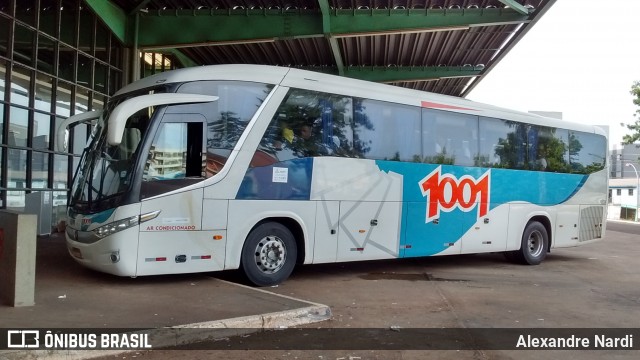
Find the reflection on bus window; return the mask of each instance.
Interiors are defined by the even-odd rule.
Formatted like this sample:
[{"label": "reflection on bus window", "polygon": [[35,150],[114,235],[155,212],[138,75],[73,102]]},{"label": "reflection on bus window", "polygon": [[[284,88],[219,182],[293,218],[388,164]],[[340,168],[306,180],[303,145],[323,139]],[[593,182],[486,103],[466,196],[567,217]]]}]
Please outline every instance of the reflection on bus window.
[{"label": "reflection on bus window", "polygon": [[466,166],[473,166],[475,161],[477,161],[478,145],[478,117],[476,116],[436,110],[424,109],[422,113],[423,135],[423,155],[421,162],[429,163],[448,164]]},{"label": "reflection on bus window", "polygon": [[569,159],[571,167],[571,172],[576,173],[589,174],[603,169],[606,162],[606,139],[601,136],[593,134],[574,131],[569,131]]},{"label": "reflection on bus window", "polygon": [[178,179],[186,176],[187,131],[187,123],[164,123],[161,127],[150,149],[145,168],[143,179],[147,181],[154,180]]},{"label": "reflection on bus window", "polygon": [[252,162],[251,166],[262,166],[276,162],[299,158],[322,156],[342,156],[355,157],[357,151],[354,145],[354,129],[363,124],[354,121],[354,101],[349,97],[296,89],[291,91],[286,100],[280,106],[270,124],[261,142],[260,147]]},{"label": "reflection on bus window", "polygon": [[178,90],[179,93],[186,93],[219,96],[218,100],[213,102],[182,105],[172,105],[167,110],[167,114],[197,114],[203,117],[206,124],[206,152],[205,156],[206,168],[205,173],[206,177],[210,177],[220,172],[226,163],[229,156],[255,113],[271,90],[273,86],[260,83],[225,81],[196,81],[183,84]]},{"label": "reflection on bus window", "polygon": [[421,154],[420,139],[420,109],[418,107],[364,99],[360,101],[361,106],[356,107],[356,117],[363,126],[358,127],[355,134],[360,144],[366,144],[366,148],[362,152],[366,158],[383,160],[404,161],[412,161]]}]

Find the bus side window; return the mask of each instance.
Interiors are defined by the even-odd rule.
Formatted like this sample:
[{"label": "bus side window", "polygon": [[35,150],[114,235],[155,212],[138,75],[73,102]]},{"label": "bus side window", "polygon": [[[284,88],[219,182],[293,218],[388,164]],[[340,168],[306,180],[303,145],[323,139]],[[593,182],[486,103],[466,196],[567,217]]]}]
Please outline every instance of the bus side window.
[{"label": "bus side window", "polygon": [[300,158],[323,156],[330,156],[353,157],[353,101],[351,97],[317,92],[299,89],[293,89],[279,108],[267,129],[251,164],[252,167],[264,166],[274,162],[280,162]]},{"label": "bus side window", "polygon": [[447,111],[428,109],[422,109],[423,152],[422,161],[428,163],[447,164],[465,166],[480,166],[482,159],[478,153],[479,149],[478,126],[478,116],[456,113]]},{"label": "bus side window", "polygon": [[203,177],[204,173],[203,148],[203,123],[199,122],[177,123],[170,122],[161,124],[160,128],[151,146],[145,166],[143,179],[146,181],[169,180]]}]

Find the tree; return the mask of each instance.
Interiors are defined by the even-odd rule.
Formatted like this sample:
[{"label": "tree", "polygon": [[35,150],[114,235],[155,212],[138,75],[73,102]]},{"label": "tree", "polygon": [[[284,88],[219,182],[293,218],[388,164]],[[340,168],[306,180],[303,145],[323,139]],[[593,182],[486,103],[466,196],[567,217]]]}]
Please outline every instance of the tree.
[{"label": "tree", "polygon": [[[626,124],[626,125],[627,129],[631,130],[633,133],[629,135],[629,134],[623,136],[623,144],[631,144],[635,142],[640,140],[640,109],[637,109],[634,115],[636,117],[636,121],[632,124]],[[640,81],[635,81],[632,86],[630,93],[634,96],[633,103],[638,106],[640,106]],[[624,126],[625,124],[621,124]]]}]

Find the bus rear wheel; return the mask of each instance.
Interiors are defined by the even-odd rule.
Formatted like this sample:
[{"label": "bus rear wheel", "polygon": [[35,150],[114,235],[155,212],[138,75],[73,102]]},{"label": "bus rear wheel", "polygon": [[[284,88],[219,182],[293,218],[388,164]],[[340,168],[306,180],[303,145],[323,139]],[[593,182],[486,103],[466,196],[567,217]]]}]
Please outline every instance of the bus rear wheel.
[{"label": "bus rear wheel", "polygon": [[259,225],[250,232],[245,242],[242,252],[241,263],[243,272],[249,281],[257,286],[272,286],[280,283],[287,279],[293,271],[297,257],[297,251],[295,239],[289,229],[280,223],[272,222],[268,222]]},{"label": "bus rear wheel", "polygon": [[531,221],[526,226],[522,237],[520,250],[511,253],[511,257],[518,262],[527,265],[538,265],[545,259],[548,251],[549,242],[547,230],[541,222]]}]

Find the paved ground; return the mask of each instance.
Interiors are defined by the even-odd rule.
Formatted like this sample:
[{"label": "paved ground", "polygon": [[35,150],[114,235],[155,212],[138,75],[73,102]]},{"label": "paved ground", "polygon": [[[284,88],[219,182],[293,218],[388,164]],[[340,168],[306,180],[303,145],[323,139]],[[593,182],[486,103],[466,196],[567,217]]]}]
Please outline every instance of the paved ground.
[{"label": "paved ground", "polygon": [[[454,327],[459,328],[637,328],[640,323],[640,226],[611,224],[605,241],[581,247],[554,251],[541,266],[523,266],[507,263],[501,254],[494,254],[308,266],[300,267],[286,283],[268,290],[281,294],[329,305],[333,313],[332,320],[307,326],[310,330],[316,328],[386,329],[401,332],[406,328]],[[345,333],[340,333],[341,338],[326,336],[306,340],[323,350],[272,350],[234,351],[193,350],[187,351],[154,351],[130,354],[127,359],[168,359],[179,355],[191,359],[219,358],[232,359],[425,359],[533,359],[540,358],[591,359],[609,358],[616,359],[638,358],[638,351],[480,351],[334,350],[337,344],[343,344]],[[257,347],[263,349],[288,349],[306,347],[288,343],[287,338],[277,331],[229,340],[229,348]],[[200,348],[219,348],[219,344],[203,343]],[[238,280],[227,274],[221,274],[225,279]],[[354,330],[353,336],[361,334],[361,330]],[[309,331],[311,336],[319,334]]]},{"label": "paved ground", "polygon": [[[108,275],[86,269],[75,263],[67,253],[63,238],[58,235],[38,238],[36,264],[35,306],[15,308],[0,304],[0,329],[49,329],[72,328],[97,329],[113,328],[120,329],[151,329],[187,325],[200,328],[242,328],[232,333],[241,334],[252,332],[256,329],[297,325],[326,320],[330,315],[330,309],[326,306],[220,280],[204,274],[193,274],[131,278]],[[159,331],[158,344],[174,344],[207,338],[206,333],[185,331],[169,333]],[[20,359],[27,355],[45,355],[40,353],[0,351],[0,359]],[[83,354],[75,354],[74,359],[101,354],[94,352]],[[57,356],[67,354],[62,351],[52,353]]]},{"label": "paved ground", "polygon": [[[258,319],[265,312],[313,307],[320,303],[331,306],[333,314],[332,320],[299,326],[302,330],[274,331],[244,335],[172,350],[157,350],[111,355],[90,351],[81,356],[100,356],[104,359],[171,359],[178,357],[193,359],[350,359],[512,359],[563,358],[567,359],[638,358],[638,351],[569,351],[457,350],[441,351],[402,350],[352,350],[367,341],[380,349],[389,343],[389,335],[401,335],[400,340],[409,345],[433,341],[432,337],[421,339],[409,329],[444,328],[462,329],[461,341],[472,344],[482,338],[468,328],[638,328],[640,316],[640,226],[610,222],[606,240],[583,247],[554,251],[541,266],[523,266],[507,263],[500,254],[493,254],[306,266],[298,268],[290,279],[280,286],[259,290],[229,284],[216,278],[240,282],[233,272],[129,279],[100,274],[79,267],[61,250],[59,238],[39,245],[36,307],[16,309],[0,306],[1,327],[17,326],[22,327],[159,327],[252,315]],[[31,353],[15,355],[0,352],[0,358],[22,358]],[[322,330],[342,329],[332,334]],[[260,349],[256,350],[210,350],[219,349]],[[59,352],[56,358],[70,358]]]}]

